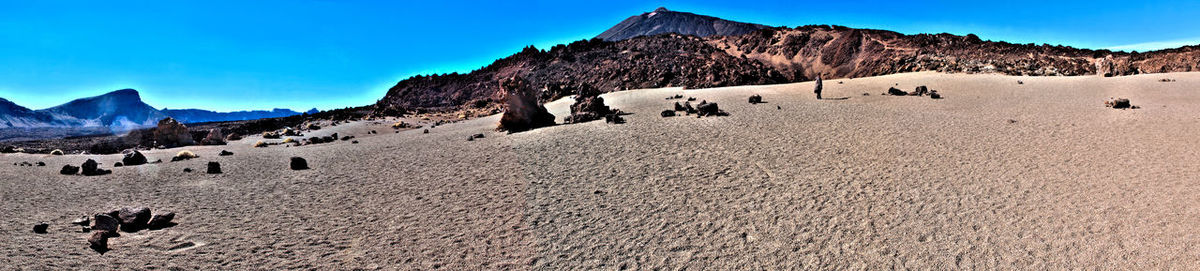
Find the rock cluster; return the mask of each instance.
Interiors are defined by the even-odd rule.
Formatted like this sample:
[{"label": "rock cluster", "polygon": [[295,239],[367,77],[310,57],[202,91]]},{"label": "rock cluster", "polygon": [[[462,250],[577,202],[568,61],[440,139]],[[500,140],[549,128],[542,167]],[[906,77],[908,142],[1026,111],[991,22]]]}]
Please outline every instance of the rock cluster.
[{"label": "rock cluster", "polygon": [[169,117],[159,121],[153,133],[154,138],[157,145],[169,147],[173,147],[193,145],[195,142],[186,126]]},{"label": "rock cluster", "polygon": [[145,207],[126,207],[110,211],[106,213],[94,214],[91,227],[87,227],[88,221],[87,216],[72,222],[72,224],[83,226],[85,232],[90,231],[92,232],[88,239],[89,244],[92,249],[101,253],[108,251],[108,239],[120,236],[118,230],[126,232],[136,232],[145,229],[158,230],[176,225],[172,221],[176,215],[172,212],[162,213],[152,215],[150,209]]},{"label": "rock cluster", "polygon": [[575,103],[570,106],[571,115],[565,118],[565,123],[579,123],[597,120],[608,115],[616,113],[605,104],[603,98],[598,96],[602,93],[597,89],[588,84],[584,83],[579,86],[575,98]]}]

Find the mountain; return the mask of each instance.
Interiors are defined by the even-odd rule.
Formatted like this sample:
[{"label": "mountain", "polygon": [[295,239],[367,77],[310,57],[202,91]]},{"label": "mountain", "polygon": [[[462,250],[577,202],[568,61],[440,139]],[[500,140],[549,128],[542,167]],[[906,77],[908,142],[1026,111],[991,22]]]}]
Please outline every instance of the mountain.
[{"label": "mountain", "polygon": [[218,112],[196,109],[168,109],[158,110],[142,101],[138,92],[132,89],[121,89],[97,96],[78,99],[50,108],[39,110],[31,110],[0,97],[0,128],[46,128],[50,127],[69,128],[90,128],[79,130],[91,133],[98,131],[119,132],[156,125],[159,120],[171,116],[184,123],[251,120],[256,119],[284,117],[303,114],[287,109],[275,109],[271,111],[252,111]]},{"label": "mountain", "polygon": [[929,34],[908,35],[891,31],[823,25],[765,28],[738,35],[715,35],[704,37],[698,35],[664,34],[623,39],[625,30],[656,29],[652,31],[629,31],[629,33],[647,33],[667,29],[678,29],[678,20],[654,19],[660,16],[690,13],[657,11],[627,19],[595,39],[579,41],[542,50],[531,47],[472,72],[412,77],[398,82],[374,106],[381,110],[400,110],[433,111],[494,109],[500,100],[498,82],[501,77],[523,75],[532,85],[544,88],[542,101],[570,95],[579,84],[588,84],[605,91],[666,87],[704,88],[740,85],[785,83],[811,80],[819,76],[827,78],[864,77],[908,72],[933,71],[952,73],[992,73],[1012,75],[1051,76],[1090,75],[1117,76],[1149,73],[1200,71],[1200,45],[1141,53],[1082,49],[1072,47],[985,41],[975,35]]},{"label": "mountain", "polygon": [[283,109],[277,108],[270,111],[257,110],[251,111],[217,112],[198,109],[164,109],[160,110],[165,114],[183,123],[195,123],[206,122],[227,121],[250,120],[268,118],[284,117],[302,114],[302,113],[287,109]]},{"label": "mountain", "polygon": [[97,96],[77,99],[61,105],[37,111],[51,115],[54,119],[59,120],[72,126],[93,127],[101,126],[115,128],[119,130],[126,130],[143,126],[153,125],[159,120],[168,116],[142,101],[138,92],[132,89],[121,89]]},{"label": "mountain", "polygon": [[628,18],[597,36],[599,38],[608,41],[619,41],[641,36],[649,36],[667,33],[673,33],[703,37],[714,36],[730,36],[741,35],[770,27],[763,25],[724,20],[719,18],[683,12],[671,11],[661,7],[651,12],[645,13]]}]

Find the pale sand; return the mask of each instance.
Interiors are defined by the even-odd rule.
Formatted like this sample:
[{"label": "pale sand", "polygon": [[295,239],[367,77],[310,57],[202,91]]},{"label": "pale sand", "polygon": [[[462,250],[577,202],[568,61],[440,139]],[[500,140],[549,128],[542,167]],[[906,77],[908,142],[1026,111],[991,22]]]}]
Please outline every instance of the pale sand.
[{"label": "pale sand", "polygon": [[[361,144],[341,142],[313,146],[250,148],[257,136],[225,146],[188,147],[203,157],[190,161],[121,168],[105,177],[58,176],[63,164],[81,164],[85,156],[0,155],[0,237],[0,266],[22,269],[129,269],[179,267],[187,269],[610,269],[798,269],[802,268],[991,269],[1194,269],[1200,267],[1200,207],[1200,73],[1113,77],[1023,77],[918,73],[848,80],[827,80],[825,96],[850,99],[815,101],[809,83],[696,90],[654,89],[605,94],[607,103],[632,114],[622,126],[596,122],[559,126],[508,135],[491,131],[499,116],[395,134],[388,126],[358,122],[313,132],[359,135]],[[132,204],[179,213],[176,228],[125,234],[110,241],[111,251],[102,255],[87,249],[86,236],[67,223],[76,217]],[[679,93],[718,103],[731,116],[706,118],[658,116],[673,103],[662,98]],[[879,96],[896,82],[905,92],[926,84],[946,98]],[[1101,104],[1110,97],[1129,97],[1141,110],[1113,110]],[[306,157],[313,170],[293,171],[286,168],[288,156]],[[225,175],[202,174],[206,161],[221,161]],[[49,235],[29,231],[36,221],[52,222]],[[178,149],[149,151],[150,158],[168,160]],[[549,104],[561,121],[569,101]],[[19,161],[46,161],[47,167],[13,167]],[[108,169],[120,156],[92,156]],[[767,104],[749,105],[749,94],[761,94]],[[487,138],[465,141],[473,133],[485,133]],[[237,153],[218,158],[221,148]],[[378,135],[365,136],[366,129],[380,130]],[[186,242],[197,246],[171,250]]]}]

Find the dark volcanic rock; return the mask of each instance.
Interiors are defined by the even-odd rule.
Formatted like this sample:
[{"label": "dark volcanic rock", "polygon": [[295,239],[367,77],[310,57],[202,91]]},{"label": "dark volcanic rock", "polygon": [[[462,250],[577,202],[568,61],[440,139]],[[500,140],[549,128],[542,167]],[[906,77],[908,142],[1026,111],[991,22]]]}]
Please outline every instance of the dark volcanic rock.
[{"label": "dark volcanic rock", "polygon": [[660,113],[660,115],[663,117],[672,117],[676,115],[674,110],[665,110]]},{"label": "dark volcanic rock", "polygon": [[925,95],[930,93],[929,89],[925,86],[919,86],[915,88],[914,92],[910,93],[910,95],[921,96]]},{"label": "dark volcanic rock", "polygon": [[116,232],[120,224],[120,221],[114,217],[107,214],[96,214],[93,218],[93,224],[91,228],[95,230],[103,231]]},{"label": "dark volcanic rock", "polygon": [[33,226],[33,231],[34,233],[43,234],[47,233],[48,228],[50,224],[44,223],[38,223]]},{"label": "dark volcanic rock", "polygon": [[1129,99],[1122,98],[1118,98],[1111,101],[1106,102],[1106,105],[1115,109],[1127,109],[1132,107]]},{"label": "dark volcanic rock", "polygon": [[218,162],[208,162],[207,166],[207,170],[206,173],[211,174],[220,174],[222,173],[220,165]]},{"label": "dark volcanic rock", "polygon": [[102,254],[108,250],[108,239],[112,231],[101,230],[92,232],[88,240],[91,249],[98,252]]},{"label": "dark volcanic rock", "polygon": [[98,163],[91,159],[87,159],[81,166],[81,174],[87,176],[94,176],[103,175],[111,173],[111,170],[100,169]]},{"label": "dark volcanic rock", "polygon": [[506,104],[506,107],[497,129],[501,131],[518,132],[554,125],[554,116],[548,112],[546,108],[539,102],[537,92],[529,86],[528,82],[519,77],[511,77],[500,81],[500,84]]},{"label": "dark volcanic rock", "polygon": [[139,151],[134,151],[124,155],[122,159],[122,164],[129,166],[134,166],[146,164],[148,161],[146,157]]},{"label": "dark volcanic rock", "polygon": [[309,169],[308,165],[305,159],[300,157],[291,157],[290,160],[290,168],[293,170],[304,170]]},{"label": "dark volcanic rock", "polygon": [[722,36],[739,35],[770,27],[763,25],[724,20],[719,18],[684,12],[671,11],[661,7],[650,12],[628,18],[597,36],[598,38],[610,41],[619,41],[641,36],[650,36],[667,33],[675,33],[702,37],[718,35]]},{"label": "dark volcanic rock", "polygon": [[151,212],[149,208],[141,207],[133,208],[135,207],[126,207],[120,209],[118,212],[118,219],[120,223],[120,230],[128,232],[134,232],[142,229],[147,225],[151,218]]},{"label": "dark volcanic rock", "polygon": [[748,102],[751,104],[754,104],[763,103],[762,98],[760,95],[754,94],[756,95],[753,95],[748,98]]},{"label": "dark volcanic rock", "polygon": [[122,167],[125,165],[121,162],[115,162],[113,166],[114,167]]},{"label": "dark volcanic rock", "polygon": [[156,214],[152,217],[148,223],[148,229],[155,230],[173,226],[172,220],[173,220],[176,214],[172,212],[168,212],[164,214]]},{"label": "dark volcanic rock", "polygon": [[714,116],[723,115],[718,106],[717,103],[707,103],[703,102],[697,106],[697,113],[701,116]]},{"label": "dark volcanic rock", "polygon": [[62,169],[60,170],[60,174],[67,175],[73,175],[78,173],[80,169],[80,168],[75,166],[69,165],[64,165]]},{"label": "dark volcanic rock", "polygon": [[900,96],[906,96],[909,94],[907,93],[894,87],[890,87],[888,90],[887,95]]},{"label": "dark volcanic rock", "polygon": [[234,153],[231,152],[226,150],[223,150],[217,155],[222,156],[230,156],[234,154]]},{"label": "dark volcanic rock", "polygon": [[674,105],[674,111],[686,111],[688,110],[679,103],[680,102],[675,102]]},{"label": "dark volcanic rock", "polygon": [[571,115],[566,118],[566,123],[580,123],[590,121],[597,120],[604,116],[615,113],[614,111],[604,104],[604,99],[598,96],[602,93],[587,83],[579,85],[575,99],[575,103],[570,106],[571,111]]}]

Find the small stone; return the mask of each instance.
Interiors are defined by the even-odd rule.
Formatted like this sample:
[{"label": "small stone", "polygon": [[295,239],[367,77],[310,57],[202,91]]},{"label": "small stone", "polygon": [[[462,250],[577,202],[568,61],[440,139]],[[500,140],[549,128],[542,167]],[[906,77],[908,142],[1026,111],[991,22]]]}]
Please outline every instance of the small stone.
[{"label": "small stone", "polygon": [[38,223],[33,226],[33,231],[34,233],[43,234],[47,233],[47,230],[49,226],[49,224],[45,223]]},{"label": "small stone", "polygon": [[217,155],[222,156],[230,156],[234,154],[235,153],[225,150],[223,150]]},{"label": "small stone", "polygon": [[300,157],[291,157],[290,160],[290,168],[293,170],[304,170],[309,169],[308,165],[305,159]]},{"label": "small stone", "polygon": [[114,167],[122,167],[123,165],[123,163],[121,162],[115,162],[113,166]]},{"label": "small stone", "polygon": [[754,94],[756,95],[753,95],[748,98],[748,102],[751,104],[755,104],[762,103],[762,98],[760,95]]},{"label": "small stone", "polygon": [[429,130],[428,129],[424,129],[423,132],[423,133],[428,134],[429,132]]},{"label": "small stone", "polygon": [[356,144],[360,143],[356,140],[355,140],[350,143],[354,144]]},{"label": "small stone", "polygon": [[675,116],[675,111],[673,110],[664,110],[660,113],[661,117],[671,117]]},{"label": "small stone", "polygon": [[208,162],[207,167],[207,171],[205,171],[209,174],[220,174],[222,173],[219,162]]},{"label": "small stone", "polygon": [[47,165],[43,162],[40,161],[35,164],[40,167]]}]

